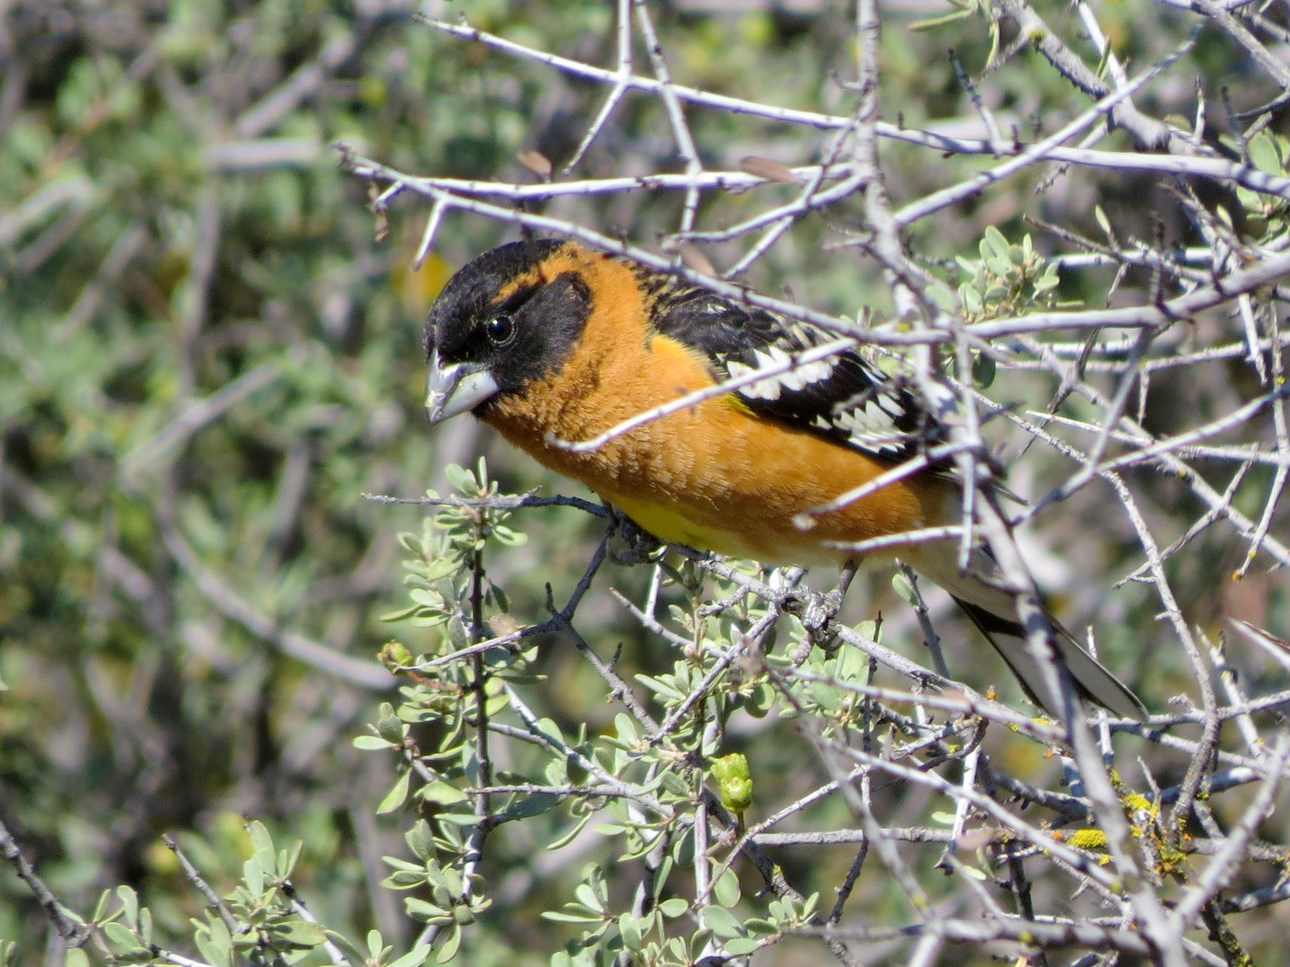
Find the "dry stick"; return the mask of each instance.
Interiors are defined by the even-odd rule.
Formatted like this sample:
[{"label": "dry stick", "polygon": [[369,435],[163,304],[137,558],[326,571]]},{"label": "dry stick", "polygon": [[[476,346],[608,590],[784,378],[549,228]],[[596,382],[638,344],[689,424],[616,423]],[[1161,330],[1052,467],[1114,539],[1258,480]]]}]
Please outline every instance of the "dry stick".
[{"label": "dry stick", "polygon": [[[401,179],[413,190],[436,189],[455,195],[504,198],[515,201],[539,201],[567,197],[593,197],[606,194],[621,194],[636,191],[671,191],[684,190],[692,186],[704,190],[718,190],[736,192],[778,184],[763,176],[740,170],[707,170],[692,175],[672,173],[644,173],[636,175],[581,179],[559,182],[524,183],[434,176],[407,176]],[[844,165],[831,170],[824,165],[807,164],[788,168],[795,182],[805,184],[814,180],[841,181],[856,176],[851,165]],[[723,236],[694,230],[680,236],[692,240],[722,240]],[[359,162],[366,160],[355,155],[352,160]],[[759,227],[764,221],[743,229]],[[364,175],[361,167],[355,172]]]},{"label": "dry stick", "polygon": [[[692,177],[700,173],[702,168],[698,155],[698,151],[684,116],[680,101],[674,88],[662,49],[646,4],[646,0],[632,0],[652,68],[660,85],[659,90],[679,152],[685,161],[687,176]],[[683,232],[693,229],[699,201],[699,190],[692,185],[686,189],[680,227]]]},{"label": "dry stick", "polygon": [[[745,225],[759,221],[768,226],[757,241],[726,273],[727,277],[739,277],[752,263],[758,259],[801,218],[811,211],[821,209],[831,204],[831,197],[843,190],[839,187],[825,192],[823,187],[839,162],[853,129],[847,127],[837,132],[825,152],[817,172],[811,177],[796,199],[776,212],[772,210],[749,220]],[[868,182],[869,171],[859,172],[862,180],[852,184],[850,179],[844,179],[845,191],[839,197],[845,197]]]},{"label": "dry stick", "polygon": [[[725,229],[706,231],[690,231],[677,236],[686,240],[716,242],[728,241],[762,228],[766,229],[762,237],[724,276],[737,277],[750,265],[754,255],[764,252],[769,243],[783,234],[784,226],[793,224],[805,215],[828,207],[853,195],[866,184],[869,178],[868,173],[838,169],[830,170],[826,165],[815,168],[790,169],[796,174],[807,175],[805,187],[796,200],[779,207],[766,210]],[[824,184],[830,179],[836,182],[825,189]],[[758,181],[757,186],[764,186],[768,182]]]},{"label": "dry stick", "polygon": [[547,607],[552,616],[552,625],[561,628],[574,637],[576,649],[588,660],[595,670],[610,687],[611,695],[618,698],[644,729],[646,734],[653,740],[659,739],[664,733],[631,688],[612,667],[602,660],[573,626],[572,621],[576,610],[607,556],[608,545],[617,524],[611,521],[588,565],[564,608],[556,613],[551,600],[551,587],[547,586]]},{"label": "dry stick", "polygon": [[[1277,467],[1264,507],[1264,511],[1253,535],[1245,560],[1234,576],[1239,579],[1246,574],[1270,530],[1273,515],[1283,493],[1290,470],[1286,462]],[[1273,422],[1277,453],[1283,458],[1290,459],[1290,420],[1287,416],[1286,392],[1278,393],[1272,404]],[[1283,353],[1279,349],[1271,351],[1271,385],[1284,390],[1287,386]],[[1279,341],[1279,319],[1275,308],[1269,308],[1264,317],[1268,319],[1270,340],[1275,346]]]},{"label": "dry stick", "polygon": [[209,396],[188,399],[173,417],[152,436],[138,444],[119,461],[119,473],[128,480],[160,463],[164,458],[171,457],[201,429],[221,419],[233,408],[248,397],[276,382],[284,371],[305,358],[306,352],[302,347],[293,347],[282,358],[267,360],[226,383]]},{"label": "dry stick", "polygon": [[768,633],[780,617],[780,612],[773,608],[768,613],[751,627],[747,632],[740,636],[741,640],[733,643],[708,671],[689,693],[669,714],[661,726],[661,734],[667,734],[685,718],[698,702],[704,699],[715,684],[744,653],[746,643],[760,639]]},{"label": "dry stick", "polygon": [[244,139],[259,137],[267,132],[298,107],[301,102],[316,95],[319,89],[338,68],[351,59],[359,48],[362,38],[354,32],[346,32],[325,46],[315,58],[299,67],[280,84],[260,99],[232,122],[233,137]]},{"label": "dry stick", "polygon": [[[1095,433],[1121,444],[1138,447],[1131,452],[1100,462],[1096,468],[1098,472],[1118,470],[1155,461],[1164,454],[1179,454],[1194,449],[1197,442],[1232,431],[1290,396],[1290,388],[1280,386],[1211,421],[1170,437],[1153,440],[1146,446],[1140,437],[1105,426],[1093,427],[1081,421],[1045,413],[1029,412],[1029,416],[1045,421]],[[1228,458],[1246,464],[1260,463],[1282,468],[1290,462],[1286,457],[1249,451],[1205,451],[1207,456],[1223,454]],[[1081,480],[1078,485],[1062,485],[1060,500],[1081,488],[1085,481]],[[1121,412],[1116,421],[1125,420]]]},{"label": "dry stick", "polygon": [[1150,563],[1153,584],[1173,627],[1189,658],[1202,699],[1204,714],[1202,732],[1197,751],[1188,766],[1177,802],[1171,812],[1166,832],[1172,845],[1176,849],[1185,832],[1184,819],[1201,787],[1206,775],[1211,768],[1211,758],[1217,747],[1221,720],[1217,713],[1217,703],[1204,660],[1176,601],[1159,555],[1158,547],[1131,494],[1118,477],[1108,476],[1138,536],[1138,541]]},{"label": "dry stick", "polygon": [[[732,300],[815,325],[823,329],[873,345],[910,347],[945,342],[954,337],[939,329],[911,332],[888,329],[861,329],[854,322],[750,291],[737,285],[677,265],[649,251],[565,220],[518,211],[469,197],[461,197],[370,160],[351,154],[346,162],[359,177],[391,181],[395,186],[384,194],[389,196],[407,188],[434,200],[443,199],[454,209],[476,213],[501,221],[574,238],[606,251],[622,254],[655,269],[667,271]],[[1220,305],[1235,296],[1278,282],[1290,272],[1290,253],[1278,253],[1196,291],[1159,304],[1110,309],[1036,313],[1022,317],[1009,317],[972,325],[966,331],[970,337],[984,341],[1009,336],[1066,330],[1161,327]]]},{"label": "dry stick", "polygon": [[[1047,154],[1052,161],[1096,167],[1146,171],[1232,181],[1248,189],[1290,198],[1290,178],[1275,175],[1218,157],[1197,156],[1189,142],[1179,139],[1186,150],[1179,156],[1160,156],[1077,148],[1058,148]],[[656,79],[637,76],[624,77],[619,73],[529,47],[463,24],[419,18],[432,28],[454,36],[476,41],[516,56],[523,57],[590,80],[652,94],[660,93],[662,86]],[[746,115],[783,123],[804,125],[825,130],[844,130],[854,122],[851,117],[777,107],[674,84],[670,88],[679,99],[735,115]],[[902,141],[940,152],[1010,157],[1025,149],[1012,140],[955,138],[932,131],[908,129],[876,120],[873,130],[881,137]],[[1110,93],[1087,68],[1083,68],[1085,78],[1094,78],[1094,96],[1100,98]],[[1151,120],[1148,130],[1167,130],[1161,122]]]},{"label": "dry stick", "polygon": [[895,213],[894,217],[897,225],[903,228],[924,217],[979,193],[990,185],[1051,156],[1052,149],[1071,139],[1098,121],[1159,75],[1190,49],[1189,42],[1170,57],[1156,65],[1120,90],[1108,94],[1087,110],[1053,134],[1032,145],[994,169],[980,173],[960,184],[935,192]]},{"label": "dry stick", "polygon": [[1221,910],[1226,913],[1246,912],[1290,899],[1290,881],[1284,881],[1269,887],[1234,896],[1224,898],[1221,903]]},{"label": "dry stick", "polygon": [[831,936],[868,943],[887,943],[930,934],[950,943],[982,945],[1006,941],[1018,942],[1043,948],[1058,948],[1076,945],[1097,952],[1113,951],[1138,957],[1149,956],[1155,952],[1143,937],[1116,924],[1104,926],[1077,921],[1048,918],[1025,920],[1020,918],[994,919],[984,922],[978,919],[939,918],[914,926],[868,928],[861,926],[800,927],[792,932],[797,936]]},{"label": "dry stick", "polygon": [[[1040,850],[1072,876],[1087,882],[1109,898],[1115,898],[1122,887],[1119,877],[1111,870],[1104,867],[1091,855],[1072,847],[1055,836],[1039,822],[1031,822],[1012,812],[979,790],[961,786],[936,774],[851,747],[844,746],[841,742],[820,738],[820,742],[826,752],[831,752],[841,760],[852,762],[852,766],[834,776],[844,793],[848,787],[846,777],[851,768],[859,767],[863,770],[889,776],[898,781],[926,788],[935,794],[957,802],[959,798],[967,798],[973,807],[999,823],[1012,837]],[[865,832],[871,832],[868,824],[864,824]]]},{"label": "dry stick", "polygon": [[1110,444],[1111,433],[1127,406],[1130,395],[1137,382],[1137,363],[1146,353],[1152,340],[1152,333],[1146,330],[1139,332],[1133,348],[1120,373],[1116,389],[1107,406],[1101,413],[1101,425],[1088,452],[1084,457],[1080,469],[1063,487],[1070,492],[1080,489],[1094,476],[1097,467]]},{"label": "dry stick", "polygon": [[[469,658],[471,671],[467,689],[473,697],[474,711],[474,756],[478,779],[476,791],[470,795],[475,817],[465,844],[461,867],[461,893],[451,900],[468,908],[475,893],[475,874],[483,860],[486,843],[497,822],[492,809],[493,757],[490,736],[491,716],[487,707],[488,700],[487,686],[491,676],[482,651],[476,651]],[[482,528],[484,518],[480,515],[475,518],[475,543],[469,559],[471,581],[468,635],[478,641],[486,628],[483,612],[484,583],[485,577]],[[417,945],[433,945],[444,928],[444,924],[426,924],[417,941]]]},{"label": "dry stick", "polygon": [[[1200,500],[1230,521],[1242,537],[1249,539],[1257,526],[1231,504],[1232,490],[1225,496],[1214,490],[1180,455],[1166,449],[1155,453],[1163,469],[1183,480]],[[1064,442],[1056,439],[1038,427],[1023,420],[1014,414],[1009,414],[1008,418],[1024,427],[1028,433],[1041,435],[1047,444],[1077,460],[1081,459],[1079,452]],[[1290,566],[1290,548],[1269,534],[1264,536],[1262,547],[1284,566]],[[1135,421],[1125,415],[1122,420],[1128,442],[1154,444],[1154,439]],[[1081,383],[1075,388],[1094,403],[1104,407],[1105,399],[1091,386]],[[1060,489],[1033,504],[1029,513],[1035,513],[1060,493]],[[1107,472],[1104,476],[1108,481],[1119,478]]]},{"label": "dry stick", "polygon": [[[1138,533],[1157,591],[1191,660],[1203,698],[1202,733],[1190,758],[1190,764],[1178,794],[1168,828],[1170,840],[1177,840],[1185,832],[1179,821],[1190,810],[1216,752],[1219,726],[1224,719],[1245,711],[1230,711],[1224,715],[1219,714],[1203,660],[1165,580],[1162,557],[1128,490],[1116,474],[1104,471],[1099,474],[1112,485]],[[1070,447],[1058,446],[1067,452],[1071,452]],[[1161,744],[1169,744],[1163,736]]]},{"label": "dry stick", "polygon": [[1038,662],[1047,692],[1061,712],[1083,784],[1106,836],[1106,847],[1123,880],[1123,888],[1146,937],[1166,967],[1181,967],[1185,961],[1178,934],[1170,929],[1167,913],[1157,893],[1130,852],[1134,837],[1096,746],[1085,725],[1085,715],[1073,693],[1069,675],[1059,673],[1050,638],[1051,632],[1010,531],[992,503],[983,508],[982,527],[1006,582],[1018,591],[1017,600],[1019,619],[1026,630],[1026,647]]},{"label": "dry stick", "polygon": [[233,913],[205,879],[192,861],[180,847],[177,840],[172,834],[167,833],[162,835],[163,842],[174,854],[185,877],[201,895],[206,902],[206,910],[215,912],[232,936],[237,936],[241,929]]},{"label": "dry stick", "polygon": [[[397,182],[424,195],[435,189],[460,196],[505,198],[517,201],[660,190],[686,190],[692,185],[700,189],[737,191],[774,185],[780,181],[746,171],[718,170],[688,174],[658,173],[537,183],[398,174]],[[1255,192],[1283,199],[1290,199],[1290,178],[1265,172],[1244,164],[1216,158],[1187,158],[1047,145],[1037,160],[1087,167],[1229,181]],[[806,164],[788,167],[795,182],[859,180],[862,184],[870,174],[861,166],[848,161],[829,165]],[[728,229],[679,233],[682,238],[699,241],[723,241],[773,221],[775,216],[800,207],[799,201]],[[1009,142],[1004,149],[992,149],[989,142],[955,142],[959,154],[1012,158],[1035,150],[1035,145]],[[333,145],[357,165],[352,172],[360,177],[370,177],[372,167],[393,171],[352,151],[343,141]],[[1060,256],[1064,264],[1097,263],[1091,255]],[[980,190],[968,188],[972,180],[946,190],[963,193],[966,197]],[[1276,240],[1260,247],[1268,252],[1284,249],[1284,243]],[[950,150],[931,137],[927,146],[943,151]],[[1096,108],[1090,108],[1081,118],[1100,116]],[[839,128],[840,134],[849,135],[851,128]],[[1260,249],[1249,242],[1245,248]]]},{"label": "dry stick", "polygon": [[969,327],[970,334],[984,340],[1030,333],[1043,333],[1063,329],[1136,328],[1163,327],[1178,321],[1187,320],[1207,310],[1223,306],[1234,297],[1282,282],[1290,272],[1290,253],[1281,253],[1256,262],[1248,268],[1236,271],[1201,288],[1158,304],[1106,309],[1040,312],[1021,317],[1009,317],[976,324]]},{"label": "dry stick", "polygon": [[496,721],[490,722],[490,730],[497,734],[529,742],[553,752],[592,776],[599,785],[612,790],[614,795],[637,803],[649,809],[665,823],[676,819],[676,809],[659,801],[657,797],[643,791],[643,785],[625,782],[605,771],[593,758],[586,756],[560,738],[552,735],[542,728],[540,718],[508,682],[503,687],[509,703],[520,718],[524,727],[520,728]]},{"label": "dry stick", "polygon": [[91,935],[90,928],[78,920],[70,910],[55,897],[24,856],[6,825],[0,819],[0,855],[12,865],[17,875],[36,897],[58,935],[69,947],[77,948],[83,946]]},{"label": "dry stick", "polygon": [[724,395],[772,376],[784,374],[809,363],[829,358],[856,346],[856,341],[851,338],[831,341],[802,352],[790,355],[783,361],[766,365],[708,387],[686,393],[667,403],[651,408],[618,423],[596,436],[580,441],[564,440],[549,433],[545,441],[550,446],[572,452],[586,452],[599,449],[612,440],[632,430],[680,411],[692,408],[701,402]]},{"label": "dry stick", "polygon": [[[1027,629],[1027,647],[1039,662],[1048,692],[1061,708],[1087,790],[1102,817],[1109,850],[1124,878],[1136,917],[1143,922],[1145,932],[1168,965],[1181,964],[1184,958],[1176,937],[1169,933],[1165,912],[1151,884],[1143,878],[1129,852],[1130,831],[1099,755],[1083,726],[1083,718],[1068,675],[1060,675],[1054,659],[1049,626],[1008,529],[991,500],[981,501],[980,522],[1007,582],[1016,590],[1019,618]],[[980,443],[979,427],[971,394],[963,394],[967,420],[950,425],[952,442]],[[886,199],[871,188],[868,197],[871,222],[878,230],[879,245],[885,240],[881,225],[892,220],[880,209]],[[894,224],[890,224],[885,239],[892,259],[902,257]],[[963,340],[955,341],[961,376],[971,378]],[[958,461],[965,481],[974,482],[978,468],[965,456]],[[978,517],[969,500],[965,501],[965,514]]]},{"label": "dry stick", "polygon": [[743,287],[675,264],[672,260],[569,221],[516,210],[470,198],[456,196],[430,185],[418,184],[390,167],[350,154],[346,162],[359,177],[393,182],[394,186],[383,193],[382,200],[392,197],[405,188],[434,199],[445,198],[453,209],[476,213],[499,221],[576,239],[601,250],[625,256],[654,269],[671,273],[684,280],[696,283],[715,293],[738,303],[762,308],[785,317],[811,323],[839,335],[877,345],[910,345],[944,340],[944,335],[907,333],[889,330],[863,330],[850,319],[844,319],[781,300],[758,294]]},{"label": "dry stick", "polygon": [[[1059,36],[1034,10],[1017,0],[998,0],[998,8],[1016,22],[1022,34],[1032,39],[1034,45],[1062,76],[1091,98],[1102,99],[1110,92],[1108,85],[1076,54],[1063,43]],[[1116,105],[1110,116],[1113,122],[1129,131],[1142,147],[1149,149],[1163,149],[1175,154],[1194,155],[1202,153],[1190,142],[1161,121],[1145,116],[1128,100]]]},{"label": "dry stick", "polygon": [[1259,336],[1255,316],[1250,303],[1250,296],[1242,295],[1237,301],[1237,306],[1248,351],[1247,358],[1254,367],[1261,383],[1267,385],[1268,376],[1266,364],[1259,346],[1262,341]]},{"label": "dry stick", "polygon": [[[920,282],[926,281],[906,257],[900,236],[900,225],[894,215],[882,175],[877,148],[879,35],[881,27],[874,0],[857,0],[858,73],[861,104],[857,111],[856,162],[875,173],[864,195],[866,224],[873,233],[872,252],[882,266],[899,318],[916,329],[948,327],[953,332],[956,363],[961,376],[971,380],[966,341],[962,328],[949,319],[929,300]],[[974,400],[969,394],[949,403],[954,412],[942,413],[946,393],[936,377],[940,370],[928,344],[913,347],[914,380],[934,416],[950,428],[950,443],[960,449],[953,456],[961,480],[963,530],[959,543],[959,567],[966,568],[975,539],[978,474],[989,474],[976,457],[983,451],[978,415]]]},{"label": "dry stick", "polygon": [[[1223,657],[1226,650],[1226,638],[1220,634],[1219,642],[1216,646],[1204,631],[1198,628],[1197,633],[1204,648],[1204,654],[1209,660],[1217,676],[1219,688],[1223,691],[1224,709],[1239,708],[1248,704],[1248,698],[1242,688],[1242,684],[1230,663]],[[1257,759],[1266,753],[1266,742],[1259,734],[1251,714],[1244,713],[1236,716],[1233,720],[1249,754]],[[1206,781],[1207,798],[1212,797],[1211,781]]]},{"label": "dry stick", "polygon": [[1192,919],[1198,915],[1203,905],[1216,895],[1235,875],[1258,826],[1271,812],[1275,799],[1287,777],[1283,774],[1290,756],[1290,741],[1283,735],[1279,740],[1268,762],[1267,777],[1233,829],[1229,831],[1223,846],[1207,865],[1205,869],[1179,900],[1173,912],[1179,932],[1192,928]]},{"label": "dry stick", "polygon": [[564,172],[567,176],[579,164],[615,111],[629,89],[628,80],[632,75],[632,44],[630,18],[630,8],[632,0],[616,0],[616,37],[618,66],[615,75],[617,79],[601,107],[564,168]]},{"label": "dry stick", "polygon": [[1202,12],[1249,52],[1254,61],[1271,77],[1283,93],[1290,90],[1290,69],[1267,50],[1263,44],[1259,42],[1243,23],[1235,17],[1222,5],[1211,0],[1190,0],[1192,9]]},{"label": "dry stick", "polygon": [[[862,787],[858,792],[848,778],[851,769],[843,766],[844,759],[853,752],[825,738],[817,721],[803,714],[804,710],[791,691],[774,673],[768,671],[771,680],[776,683],[783,697],[801,716],[801,731],[815,749],[817,757],[832,778],[852,814],[858,818],[871,849],[877,854],[884,868],[905,895],[912,911],[922,926],[932,921],[933,908],[930,899],[882,825],[874,814],[870,798],[871,787],[867,779],[867,770],[861,771]],[[823,936],[832,943],[840,943],[836,926],[830,925]]]},{"label": "dry stick", "polygon": [[[1043,744],[1053,744],[1062,741],[1062,731],[1054,726],[1019,713],[1003,704],[986,698],[957,682],[943,677],[899,653],[892,650],[845,624],[835,624],[830,630],[844,643],[859,649],[867,655],[897,672],[916,681],[952,690],[965,696],[968,704],[961,701],[942,700],[932,696],[909,696],[910,700],[929,703],[929,707],[943,708],[955,714],[976,714],[1004,724],[1007,728]],[[678,551],[694,559],[699,567],[741,587],[766,602],[782,602],[786,594],[720,561],[709,558],[687,549],[677,547]],[[900,694],[854,683],[837,681],[837,686],[856,690],[857,694],[894,696]],[[798,669],[794,674],[805,674]]]}]

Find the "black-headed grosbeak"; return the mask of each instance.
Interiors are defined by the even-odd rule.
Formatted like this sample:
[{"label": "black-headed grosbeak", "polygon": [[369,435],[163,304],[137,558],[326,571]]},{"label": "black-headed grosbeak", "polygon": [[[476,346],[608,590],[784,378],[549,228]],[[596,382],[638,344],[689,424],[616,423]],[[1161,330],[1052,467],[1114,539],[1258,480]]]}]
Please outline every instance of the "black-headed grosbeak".
[{"label": "black-headed grosbeak", "polygon": [[[429,363],[427,410],[432,424],[468,410],[546,466],[589,487],[657,538],[727,555],[791,564],[847,564],[860,542],[959,521],[963,496],[950,466],[937,463],[891,480],[850,502],[836,500],[922,453],[939,426],[914,395],[852,351],[809,352],[837,339],[823,330],[742,305],[623,257],[594,252],[570,241],[541,240],[509,243],[482,254],[454,275],[436,300],[425,324],[425,348]],[[887,550],[948,591],[988,638],[1033,697],[1045,695],[1043,680],[1025,645],[1013,597],[991,581],[991,557],[979,548],[967,573],[959,571],[954,540],[894,544]],[[1142,718],[1146,712],[1137,697],[1054,623],[1053,643],[1079,693],[1123,717]],[[591,449],[569,446],[594,439],[625,421],[691,393],[741,377],[742,384],[615,435]]]}]

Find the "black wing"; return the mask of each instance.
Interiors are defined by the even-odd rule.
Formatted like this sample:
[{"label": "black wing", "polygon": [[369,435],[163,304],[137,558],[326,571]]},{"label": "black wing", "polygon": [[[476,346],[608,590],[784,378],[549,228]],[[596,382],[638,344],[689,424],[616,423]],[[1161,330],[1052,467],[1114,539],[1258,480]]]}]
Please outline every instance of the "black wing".
[{"label": "black wing", "polygon": [[660,333],[705,353],[718,380],[740,377],[772,365],[788,370],[741,386],[732,392],[750,409],[819,434],[869,455],[898,463],[916,455],[927,443],[943,436],[937,423],[898,377],[887,376],[853,350],[845,350],[808,363],[795,364],[804,353],[840,337],[809,324],[786,320],[758,308],[741,305],[701,288],[677,282],[673,276],[671,285],[662,285],[654,292],[653,325]]}]

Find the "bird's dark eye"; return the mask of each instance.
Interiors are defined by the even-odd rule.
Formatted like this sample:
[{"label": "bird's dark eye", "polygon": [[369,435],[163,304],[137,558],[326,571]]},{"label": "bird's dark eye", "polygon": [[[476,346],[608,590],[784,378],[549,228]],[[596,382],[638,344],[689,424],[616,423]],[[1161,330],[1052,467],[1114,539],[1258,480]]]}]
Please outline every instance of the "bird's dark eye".
[{"label": "bird's dark eye", "polygon": [[507,345],[515,338],[516,326],[512,317],[508,315],[498,315],[488,321],[485,325],[486,336],[493,345],[500,347]]}]

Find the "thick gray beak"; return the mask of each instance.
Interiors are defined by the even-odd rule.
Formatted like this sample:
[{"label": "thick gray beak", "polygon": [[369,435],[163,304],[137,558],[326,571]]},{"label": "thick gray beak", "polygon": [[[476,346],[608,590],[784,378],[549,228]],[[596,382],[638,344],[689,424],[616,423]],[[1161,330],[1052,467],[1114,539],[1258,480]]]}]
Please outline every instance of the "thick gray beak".
[{"label": "thick gray beak", "polygon": [[425,405],[429,422],[433,425],[459,414],[473,409],[499,392],[499,386],[489,372],[467,363],[440,365],[437,348],[431,353]]}]

